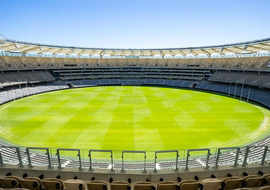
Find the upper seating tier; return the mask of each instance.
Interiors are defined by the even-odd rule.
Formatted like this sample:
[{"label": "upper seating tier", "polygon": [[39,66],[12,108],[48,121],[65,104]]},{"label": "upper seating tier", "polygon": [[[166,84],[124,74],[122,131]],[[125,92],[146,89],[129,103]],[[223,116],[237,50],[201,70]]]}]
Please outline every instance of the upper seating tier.
[{"label": "upper seating tier", "polygon": [[37,57],[33,57],[7,56],[0,56],[0,70],[37,69],[47,69],[80,68],[89,68],[112,67],[125,67],[129,66],[144,67],[151,67],[182,68],[202,68],[237,69],[244,70],[248,69],[263,70],[270,70],[270,56],[258,57],[246,57],[224,58],[189,58],[185,59],[177,58],[165,59],[143,58],[108,58],[104,59],[90,58],[67,58]]}]

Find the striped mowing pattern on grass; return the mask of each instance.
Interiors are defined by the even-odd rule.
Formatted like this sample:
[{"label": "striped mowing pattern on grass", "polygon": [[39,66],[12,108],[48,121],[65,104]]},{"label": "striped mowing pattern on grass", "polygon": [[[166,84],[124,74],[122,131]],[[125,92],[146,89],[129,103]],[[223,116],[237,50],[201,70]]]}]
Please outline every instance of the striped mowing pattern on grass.
[{"label": "striped mowing pattern on grass", "polygon": [[251,104],[227,97],[201,92],[168,88],[119,86],[120,87],[95,87],[67,90],[47,93],[24,98],[7,104],[0,107],[0,136],[5,140],[17,145],[51,147],[91,149],[136,150],[144,150],[151,151],[158,150],[234,146],[248,144],[269,134],[270,128],[270,112],[263,108]]}]

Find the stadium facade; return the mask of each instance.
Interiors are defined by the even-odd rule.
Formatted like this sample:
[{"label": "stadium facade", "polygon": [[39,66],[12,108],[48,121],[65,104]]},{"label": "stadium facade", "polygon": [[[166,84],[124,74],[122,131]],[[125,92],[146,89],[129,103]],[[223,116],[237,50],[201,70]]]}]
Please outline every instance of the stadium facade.
[{"label": "stadium facade", "polygon": [[[152,49],[123,49],[89,48],[48,45],[1,39],[0,44],[0,105],[17,99],[35,94],[58,90],[91,86],[116,85],[155,86],[162,86],[211,92],[224,95],[263,106],[270,109],[270,39],[265,39],[240,43],[213,46],[182,48]],[[183,172],[195,169],[207,169],[200,175],[207,175],[213,172],[218,172],[225,168],[229,168],[228,171],[237,173],[248,170],[252,171],[263,170],[268,171],[268,165],[270,161],[269,147],[270,137],[266,138],[243,147],[226,147],[198,149],[158,151],[150,153],[143,151],[134,151],[122,150],[122,160],[115,160],[111,150],[89,150],[87,159],[83,158],[79,149],[53,149],[41,147],[17,147],[2,141],[0,163],[4,171],[25,171],[33,167],[39,172],[52,168],[61,170],[66,169],[93,171],[109,174],[122,173],[126,171],[135,175],[141,172],[146,172],[144,176],[156,173],[160,175],[164,172],[168,175],[179,176]],[[143,159],[135,161],[125,160],[125,154],[141,154]],[[109,156],[102,160],[93,158],[93,152],[106,152]],[[67,157],[63,152],[75,152],[77,156],[73,158]],[[168,159],[158,159],[164,153],[171,153]],[[151,159],[147,158],[151,154]]]}]

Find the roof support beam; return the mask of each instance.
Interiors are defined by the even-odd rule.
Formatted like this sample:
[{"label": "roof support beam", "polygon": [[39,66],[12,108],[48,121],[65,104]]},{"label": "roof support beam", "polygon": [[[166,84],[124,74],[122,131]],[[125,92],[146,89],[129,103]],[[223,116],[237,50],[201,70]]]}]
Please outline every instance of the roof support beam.
[{"label": "roof support beam", "polygon": [[235,54],[239,54],[239,51],[236,51],[231,48],[223,48],[223,52],[227,52]]},{"label": "roof support beam", "polygon": [[183,56],[184,56],[188,55],[183,51],[181,50],[177,50],[177,54],[179,54]]},{"label": "roof support beam", "polygon": [[104,55],[104,51],[103,50],[99,52],[100,59],[102,59]]},{"label": "roof support beam", "polygon": [[40,54],[49,50],[51,49],[48,47],[44,47],[46,48],[39,48],[39,50],[34,52],[37,54]]},{"label": "roof support beam", "polygon": [[261,45],[270,47],[270,44],[266,43],[260,43],[255,45]]},{"label": "roof support beam", "polygon": [[211,49],[207,50],[211,52],[211,54],[216,53],[216,54],[220,54],[221,50],[222,49],[210,48]]},{"label": "roof support beam", "polygon": [[[29,48],[29,46],[25,45],[21,46],[21,47],[16,49],[16,51],[20,52],[24,50]],[[30,47],[32,47],[31,45]]]},{"label": "roof support beam", "polygon": [[235,47],[235,46],[231,48],[239,50],[241,51],[237,54],[240,54],[246,51],[249,53],[256,53],[256,51],[254,51],[246,49],[246,46],[245,48]]},{"label": "roof support beam", "polygon": [[34,49],[39,49],[39,47],[35,46],[33,47],[29,47],[22,50],[21,51],[22,53],[26,53],[36,50]]},{"label": "roof support beam", "polygon": [[260,51],[270,51],[270,46],[269,48],[267,47],[259,47],[255,45],[250,45],[246,48],[249,49],[253,49],[254,51],[254,48],[257,52]]},{"label": "roof support beam", "polygon": [[2,48],[3,51],[14,51],[18,48],[13,44],[12,46],[9,46],[5,48]]},{"label": "roof support beam", "polygon": [[190,49],[190,52],[193,56],[197,56],[198,54],[199,53],[195,52],[197,50]]},{"label": "roof support beam", "polygon": [[260,44],[255,44],[257,45],[253,45],[252,47],[261,49],[262,50],[270,51],[270,44],[269,46],[263,45],[263,46]]},{"label": "roof support beam", "polygon": [[82,49],[79,50],[75,52],[77,55],[77,56],[81,56],[81,55],[85,53],[82,53],[86,51]]},{"label": "roof support beam", "polygon": [[14,46],[14,44],[8,43],[4,44],[2,45],[1,43],[0,45],[0,50],[2,48],[6,48],[12,46]]},{"label": "roof support beam", "polygon": [[211,55],[212,54],[208,51],[204,49],[200,49],[200,51],[204,54],[206,54],[209,58]]},{"label": "roof support beam", "polygon": [[54,55],[59,54],[57,53],[61,53],[62,49],[50,49],[52,50],[48,51]]}]

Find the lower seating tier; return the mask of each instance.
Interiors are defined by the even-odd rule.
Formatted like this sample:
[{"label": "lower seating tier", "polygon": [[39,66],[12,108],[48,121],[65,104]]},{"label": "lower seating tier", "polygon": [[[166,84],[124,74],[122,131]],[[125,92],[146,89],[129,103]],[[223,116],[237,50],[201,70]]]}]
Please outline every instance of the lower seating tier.
[{"label": "lower seating tier", "polygon": [[260,73],[262,72],[242,72],[216,71],[209,79],[209,81],[220,82],[226,83],[241,84],[260,87],[266,88],[270,88],[270,73],[266,72]]},{"label": "lower seating tier", "polygon": [[144,181],[138,181],[131,178],[119,180],[114,180],[112,176],[107,180],[98,180],[94,177],[88,180],[84,180],[80,179],[76,176],[73,177],[73,179],[62,179],[60,175],[59,175],[54,178],[47,178],[42,174],[38,176],[31,176],[29,177],[27,173],[24,173],[22,177],[18,176],[14,176],[10,173],[8,173],[4,176],[0,177],[0,188],[5,189],[18,188],[22,189],[37,190],[234,190],[238,189],[247,190],[270,190],[270,174],[259,171],[254,175],[250,175],[244,172],[241,176],[234,176],[229,173],[224,175],[223,177],[217,177],[213,174],[208,177],[200,179],[198,176],[194,176],[194,178],[186,179],[182,179],[180,176],[173,180],[166,181],[161,177],[158,182],[156,181],[152,181],[148,178]]},{"label": "lower seating tier", "polygon": [[55,79],[49,71],[14,71],[12,72],[1,72],[0,75],[0,88],[6,87],[9,86],[17,85],[30,84],[44,82],[51,82],[55,80]]}]

